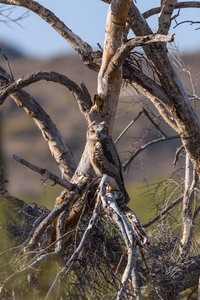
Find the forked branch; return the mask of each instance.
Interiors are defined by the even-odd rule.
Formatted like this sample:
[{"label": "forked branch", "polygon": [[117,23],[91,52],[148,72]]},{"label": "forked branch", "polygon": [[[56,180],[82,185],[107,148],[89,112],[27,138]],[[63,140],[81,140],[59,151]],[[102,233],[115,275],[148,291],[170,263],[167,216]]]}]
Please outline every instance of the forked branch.
[{"label": "forked branch", "polygon": [[136,47],[142,46],[155,43],[162,42],[166,43],[167,42],[172,42],[174,39],[174,35],[168,35],[156,34],[152,34],[150,35],[142,36],[134,37],[136,38],[130,40],[124,44],[118,52],[117,52],[112,61],[113,62],[113,66],[115,67],[119,65],[120,66],[123,62],[129,55],[132,50]]},{"label": "forked branch", "polygon": [[113,221],[118,227],[122,234],[125,243],[127,248],[127,264],[122,277],[121,281],[121,285],[117,295],[117,299],[122,299],[125,292],[127,283],[130,278],[132,278],[132,284],[134,292],[135,299],[139,299],[140,295],[140,289],[138,279],[137,269],[135,264],[136,254],[136,242],[134,230],[126,220],[123,215],[115,199],[114,194],[111,193],[107,194],[106,190],[108,185],[112,187],[116,187],[116,183],[114,179],[108,176],[104,175],[100,183],[99,188],[99,192],[98,197],[101,201],[106,214],[110,216]]},{"label": "forked branch", "polygon": [[168,34],[169,28],[170,30],[171,22],[171,17],[174,10],[175,6],[177,2],[177,0],[168,0],[166,1],[162,1],[161,11],[159,15],[159,25],[158,30],[157,32],[161,34]]},{"label": "forked branch", "polygon": [[[31,73],[11,83],[2,90],[0,94],[0,106],[6,98],[12,93],[18,91],[23,88],[41,80],[43,80],[55,82],[60,84],[66,87],[73,95],[79,102],[80,100],[85,111],[89,111],[91,107],[92,104],[91,99],[88,93],[89,92],[82,89],[74,82],[66,76],[56,72],[52,71],[36,71],[38,72]],[[82,86],[84,87],[83,83]]]},{"label": "forked branch", "polygon": [[[76,168],[76,164],[74,158],[72,154],[54,123],[49,116],[37,102],[26,92],[18,87],[16,90],[11,83],[11,88],[8,84],[9,89],[11,92],[10,97],[15,101],[18,106],[23,108],[27,113],[34,121],[40,130],[44,138],[48,143],[49,148],[61,172],[63,178],[70,180],[74,173]],[[9,82],[10,76],[0,67],[0,79],[1,85],[5,88]],[[12,94],[12,87],[15,90]],[[2,92],[4,90],[2,87]]]},{"label": "forked branch", "polygon": [[[173,9],[177,9],[192,8],[200,8],[200,2],[198,1],[183,1],[185,2],[180,2],[176,3],[175,8]],[[153,8],[143,13],[143,17],[146,19],[156,14],[159,14],[161,10],[161,7],[156,7],[154,8]]]}]

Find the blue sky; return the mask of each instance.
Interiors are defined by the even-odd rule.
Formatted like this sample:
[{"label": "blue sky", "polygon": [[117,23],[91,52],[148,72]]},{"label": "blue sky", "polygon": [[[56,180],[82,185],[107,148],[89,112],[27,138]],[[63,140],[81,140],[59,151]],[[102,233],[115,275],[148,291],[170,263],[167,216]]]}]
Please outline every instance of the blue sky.
[{"label": "blue sky", "polygon": [[[72,51],[70,47],[65,40],[56,33],[53,28],[52,28],[36,15],[31,12],[28,17],[20,22],[22,28],[16,24],[12,23],[8,25],[1,23],[0,40],[17,47],[27,55],[40,58],[45,58],[67,52]],[[92,47],[97,48],[97,43],[103,44],[104,32],[105,23],[108,5],[99,0],[38,0],[42,5],[50,9],[72,30],[84,40],[89,43]],[[192,52],[200,49],[200,30],[195,30],[199,25],[194,25],[184,24],[174,29],[171,29],[171,33],[175,33],[175,40],[177,45],[181,52]],[[183,9],[180,13],[178,21],[189,20],[200,21],[200,9]],[[150,8],[159,6],[160,0],[137,0],[136,4],[143,13]],[[147,20],[155,33],[157,27],[157,17],[152,17]],[[15,8],[10,16],[11,17],[20,16],[25,10],[22,8]],[[4,20],[2,16],[0,16],[0,20]]]}]

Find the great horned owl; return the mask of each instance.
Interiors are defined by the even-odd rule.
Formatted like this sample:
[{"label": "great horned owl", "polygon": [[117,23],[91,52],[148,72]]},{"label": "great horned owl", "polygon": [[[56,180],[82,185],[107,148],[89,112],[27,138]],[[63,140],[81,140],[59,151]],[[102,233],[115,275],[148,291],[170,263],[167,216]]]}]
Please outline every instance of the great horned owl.
[{"label": "great horned owl", "polygon": [[122,173],[122,169],[120,160],[114,143],[109,135],[107,125],[104,123],[106,122],[98,123],[93,122],[88,128],[87,135],[88,148],[89,152],[90,161],[94,169],[95,173],[99,176],[106,174],[114,178],[124,196],[124,202],[127,204],[130,200],[125,188]]}]

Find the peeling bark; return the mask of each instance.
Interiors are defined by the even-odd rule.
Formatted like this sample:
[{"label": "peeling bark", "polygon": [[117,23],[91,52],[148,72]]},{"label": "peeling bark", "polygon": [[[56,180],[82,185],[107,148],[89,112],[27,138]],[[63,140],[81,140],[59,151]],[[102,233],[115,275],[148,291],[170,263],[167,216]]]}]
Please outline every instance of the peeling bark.
[{"label": "peeling bark", "polygon": [[[24,254],[29,259],[27,264],[3,281],[0,291],[0,298],[3,298],[6,291],[12,289],[12,284],[19,277],[34,273],[35,268],[42,267],[44,262],[57,262],[60,268],[45,297],[48,299],[56,295],[60,281],[63,276],[75,274],[81,280],[77,270],[85,249],[92,238],[92,231],[97,227],[94,232],[98,236],[98,220],[104,217],[119,231],[120,241],[115,244],[105,234],[105,225],[103,238],[99,238],[103,251],[96,249],[96,257],[104,258],[104,263],[114,284],[117,299],[131,296],[134,300],[143,297],[150,299],[177,299],[181,291],[198,284],[200,275],[199,256],[191,257],[191,246],[194,233],[195,222],[200,210],[200,205],[194,205],[194,195],[200,173],[200,123],[191,105],[181,82],[173,67],[168,54],[167,43],[173,41],[174,35],[168,36],[174,10],[181,7],[200,7],[199,3],[193,2],[178,3],[174,0],[163,1],[161,7],[142,15],[131,0],[103,0],[110,3],[106,23],[105,41],[103,51],[93,52],[92,48],[71,30],[50,11],[35,1],[7,0],[0,3],[22,6],[34,12],[57,31],[72,47],[78,54],[83,63],[91,69],[98,72],[97,94],[92,97],[83,82],[79,86],[64,75],[54,72],[36,72],[15,80],[0,67],[0,105],[9,96],[32,118],[40,130],[62,174],[62,179],[48,171],[15,156],[13,158],[42,174],[46,174],[55,182],[66,188],[57,198],[53,210],[35,214],[28,205],[29,213],[24,213],[25,219],[29,225],[33,224],[24,243]],[[77,100],[80,112],[84,117],[88,128],[94,120],[97,124],[105,121],[109,129],[108,140],[113,144],[112,151],[119,157],[111,137],[123,78],[151,101],[163,118],[178,134],[169,137],[160,130],[152,119],[151,123],[161,132],[162,137],[143,145],[131,156],[124,166],[124,170],[128,168],[134,157],[152,144],[180,137],[186,152],[186,171],[191,159],[195,171],[192,176],[186,172],[184,193],[162,210],[143,227],[148,228],[158,221],[163,222],[169,212],[182,203],[182,224],[181,241],[176,236],[176,243],[170,240],[157,241],[157,247],[152,246],[148,237],[134,212],[123,203],[124,196],[116,179],[103,174],[98,178],[91,166],[89,151],[87,142],[78,166],[55,125],[43,109],[23,88],[41,80],[52,81],[65,86]],[[134,63],[132,49],[142,46],[145,54],[141,58],[147,60],[151,70],[151,76],[138,63]],[[13,197],[0,188],[0,196],[4,204],[7,200],[18,211],[26,208],[23,201]],[[159,12],[158,32],[154,34],[144,18]],[[134,32],[135,38],[126,40],[130,28]],[[85,230],[77,237],[83,226]],[[172,257],[178,252],[176,261]],[[152,231],[154,241],[156,231]],[[137,249],[142,252],[139,258]],[[159,262],[161,256],[164,266]],[[148,115],[143,108],[142,114]],[[169,259],[168,252],[173,254]]]}]

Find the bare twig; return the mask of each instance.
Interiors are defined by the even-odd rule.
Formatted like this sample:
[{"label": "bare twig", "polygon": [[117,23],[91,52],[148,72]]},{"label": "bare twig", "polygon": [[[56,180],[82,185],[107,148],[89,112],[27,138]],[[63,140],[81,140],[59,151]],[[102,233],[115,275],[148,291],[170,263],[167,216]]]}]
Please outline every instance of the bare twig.
[{"label": "bare twig", "polygon": [[79,245],[65,265],[57,275],[47,294],[45,298],[45,300],[49,299],[50,296],[52,291],[56,288],[59,278],[63,276],[68,272],[72,265],[75,260],[78,256],[87,241],[88,236],[97,218],[98,214],[99,206],[99,202],[97,201],[91,218],[86,230],[85,231]]},{"label": "bare twig", "polygon": [[160,114],[167,123],[176,131],[177,131],[177,127],[176,123],[169,110],[170,104],[170,100],[169,98],[162,88],[160,84],[159,84],[154,80],[148,76],[139,69],[128,59],[129,60],[126,60],[123,66],[123,78],[127,80],[135,89],[148,98],[149,98],[157,109]]},{"label": "bare twig", "polygon": [[59,184],[59,185],[64,187],[69,190],[73,190],[76,186],[76,185],[66,180],[62,179],[56,175],[46,169],[40,167],[14,154],[12,155],[12,159],[13,159],[18,162],[24,165],[32,170],[37,172],[41,174],[42,175],[46,175],[48,179],[52,180],[54,183]]},{"label": "bare twig", "polygon": [[[196,21],[184,20],[186,21],[177,22],[176,20],[176,25],[174,27],[175,29],[178,25],[179,26],[185,23],[189,23],[191,24],[189,25],[200,24],[200,21]],[[196,28],[195,29],[195,30],[199,30],[200,28],[200,27]]]},{"label": "bare twig", "polygon": [[19,16],[17,17],[12,17],[12,12],[13,14],[14,8],[12,7],[8,7],[8,9],[6,5],[1,5],[0,8],[0,22],[6,24],[7,26],[12,28],[11,23],[15,24],[13,25],[17,25],[22,28],[23,28],[22,24],[20,23],[21,21],[29,16],[29,12],[27,11],[26,11]]},{"label": "bare twig", "polygon": [[[183,1],[185,2],[180,2],[176,3],[175,8],[175,9],[190,8],[200,8],[200,2],[198,1]],[[157,8],[153,8],[143,13],[143,17],[146,19],[156,14],[159,14],[161,10],[161,7],[155,7]]]},{"label": "bare twig", "polygon": [[94,183],[98,183],[100,180],[99,176],[98,178],[96,178],[90,182],[87,186],[85,190],[84,197],[83,195],[82,200],[79,204],[79,209],[81,205],[82,206],[82,210],[80,215],[79,218],[79,219],[76,226],[76,232],[74,240],[75,240],[74,244],[77,249],[76,242],[77,244],[77,237],[79,226],[83,216],[84,216],[85,210],[86,212],[86,207],[88,203],[88,193],[94,184]]},{"label": "bare twig", "polygon": [[178,158],[181,152],[184,148],[184,147],[182,144],[177,150],[175,154],[175,157],[173,161],[173,165],[175,166],[177,161],[178,161]]},{"label": "bare twig", "polygon": [[160,219],[163,219],[164,216],[173,209],[176,205],[180,204],[183,200],[183,196],[181,196],[175,200],[168,206],[164,209],[158,214],[147,223],[143,225],[142,226],[142,227],[147,228],[154,223]]},{"label": "bare twig", "polygon": [[188,64],[185,64],[185,63],[181,57],[180,53],[179,53],[178,49],[174,49],[177,50],[172,52],[173,63],[179,71],[179,72],[183,72],[188,76],[192,91],[191,92],[190,99],[194,101],[195,100],[199,100],[200,98],[200,97],[198,97],[197,93],[198,75],[200,74],[197,74],[197,77],[195,82],[194,83],[193,77],[191,73],[191,71],[192,67]]},{"label": "bare twig", "polygon": [[193,215],[193,223],[195,221],[200,212],[200,205],[198,205]]},{"label": "bare twig", "polygon": [[161,43],[172,42],[174,39],[174,35],[168,35],[170,36],[159,34],[149,34],[151,35],[141,36],[135,37],[135,38],[128,41],[125,45],[121,46],[121,49],[117,52],[112,61],[113,67],[115,68],[121,65],[133,49],[133,48],[146,45],[160,42]]},{"label": "bare twig", "polygon": [[146,116],[156,129],[161,133],[163,137],[166,137],[166,135],[156,122],[154,122],[153,118],[152,118],[147,110],[148,109],[143,108],[143,111]]},{"label": "bare twig", "polygon": [[[151,62],[152,66],[156,66],[154,69],[160,81],[160,83],[165,91],[171,99],[171,104],[169,110],[172,115],[176,121],[179,133],[181,137],[183,143],[197,172],[200,174],[200,158],[198,153],[195,152],[199,149],[200,140],[195,138],[199,136],[200,128],[200,124],[198,119],[192,107],[189,102],[183,86],[177,74],[171,64],[168,54],[167,48],[165,43],[159,43],[157,44],[146,45],[142,48],[145,51],[146,55]],[[152,33],[151,29],[143,17],[134,3],[132,3],[131,6],[130,14],[133,19],[131,28],[137,37],[138,36]],[[185,122],[186,118],[190,122],[190,126],[183,126],[183,119]],[[165,72],[166,76],[163,76],[163,72]],[[173,85],[171,79],[173,77]]]},{"label": "bare twig", "polygon": [[36,219],[32,225],[32,226],[27,238],[26,239],[23,244],[26,246],[32,237],[35,231],[39,225],[48,215],[50,211],[47,210],[47,211],[43,213]]},{"label": "bare twig", "polygon": [[[81,196],[84,191],[87,184],[87,181],[83,179],[79,184],[78,183],[74,190],[68,192],[68,191],[64,190],[56,200],[56,203],[53,209],[48,215],[39,225],[35,231],[34,234],[30,240],[29,244],[32,245],[37,245],[40,239],[42,234],[51,223],[63,212],[65,212],[65,214],[66,219],[70,211],[71,212],[73,204],[77,201],[77,199],[81,197]],[[58,240],[60,237],[59,235]]]},{"label": "bare twig", "polygon": [[32,11],[38,15],[51,26],[71,45],[73,49],[85,55],[85,58],[92,50],[92,48],[80,38],[80,37],[73,33],[73,31],[68,28],[58,17],[49,10],[36,1],[28,0],[24,1],[24,0],[17,1],[19,0],[2,0],[1,3],[20,6],[24,7]]},{"label": "bare twig", "polygon": [[39,266],[44,262],[50,260],[56,260],[57,258],[57,254],[53,252],[54,253],[47,253],[42,255],[35,260],[29,265],[18,271],[14,273],[4,281],[0,288],[0,300],[3,297],[5,289],[10,286],[15,279],[25,275],[29,273],[35,272],[35,269]]},{"label": "bare twig", "polygon": [[151,146],[157,143],[163,142],[168,140],[177,139],[181,137],[179,135],[175,135],[173,136],[172,136],[156,139],[145,144],[135,151],[133,155],[131,155],[129,159],[127,161],[123,166],[123,171],[126,172],[130,166],[130,165],[135,157],[144,150],[150,146]]},{"label": "bare twig", "polygon": [[10,72],[11,80],[12,82],[14,79],[14,77],[10,66],[9,61],[6,55],[2,49],[0,47],[0,52],[5,59],[9,72]]},{"label": "bare twig", "polygon": [[[70,230],[72,231],[67,232],[62,236],[58,239],[57,239],[51,243],[51,244],[40,251],[30,260],[29,265],[33,263],[39,258],[40,258],[43,253],[49,251],[47,250],[52,249],[53,246],[58,243],[60,239],[62,239],[66,238],[67,235],[71,235],[75,230]],[[26,251],[27,253],[25,254],[29,254],[28,250],[27,252],[28,248],[27,246]],[[52,253],[54,253],[53,251]],[[56,254],[56,251],[55,252]]]},{"label": "bare twig", "polygon": [[127,131],[140,117],[143,112],[144,111],[140,111],[134,120],[131,121],[127,126],[121,133],[115,141],[114,143],[117,144],[122,137]]}]

